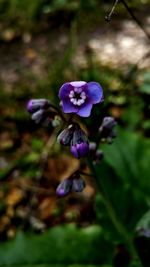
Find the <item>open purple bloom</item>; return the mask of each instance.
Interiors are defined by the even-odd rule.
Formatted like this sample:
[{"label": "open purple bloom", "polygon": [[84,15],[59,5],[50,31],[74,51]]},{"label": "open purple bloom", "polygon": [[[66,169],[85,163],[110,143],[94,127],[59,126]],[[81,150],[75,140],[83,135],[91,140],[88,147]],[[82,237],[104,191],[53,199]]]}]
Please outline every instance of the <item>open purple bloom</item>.
[{"label": "open purple bloom", "polygon": [[88,83],[84,81],[75,81],[73,82],[69,82],[62,85],[59,92],[59,97],[61,101],[62,108],[65,114],[66,113],[75,113],[82,117],[86,117],[90,116],[91,111],[93,104],[97,104],[103,100],[103,90],[99,83],[95,82],[88,82]]}]

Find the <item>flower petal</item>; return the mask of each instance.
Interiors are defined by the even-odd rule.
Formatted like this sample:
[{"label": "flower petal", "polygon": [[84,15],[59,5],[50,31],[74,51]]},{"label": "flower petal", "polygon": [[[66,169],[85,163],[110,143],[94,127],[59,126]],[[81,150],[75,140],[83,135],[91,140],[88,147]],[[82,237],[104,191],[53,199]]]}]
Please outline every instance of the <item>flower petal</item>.
[{"label": "flower petal", "polygon": [[88,84],[84,81],[74,81],[69,83],[74,87],[81,87],[85,85],[86,84]]},{"label": "flower petal", "polygon": [[88,102],[87,102],[81,106],[80,107],[80,108],[77,113],[78,115],[82,117],[86,117],[90,116],[92,107],[92,104]]},{"label": "flower petal", "polygon": [[77,107],[70,102],[70,99],[66,99],[68,98],[64,99],[64,101],[62,101],[62,108],[64,113],[77,113],[78,111],[78,107]]},{"label": "flower petal", "polygon": [[90,102],[93,104],[99,103],[103,98],[103,90],[99,83],[95,82],[89,82],[87,85],[87,89],[86,93],[88,97]]},{"label": "flower petal", "polygon": [[72,85],[71,87],[70,83],[66,83],[62,85],[59,91],[59,98],[62,100],[69,97],[70,90],[72,89]]}]

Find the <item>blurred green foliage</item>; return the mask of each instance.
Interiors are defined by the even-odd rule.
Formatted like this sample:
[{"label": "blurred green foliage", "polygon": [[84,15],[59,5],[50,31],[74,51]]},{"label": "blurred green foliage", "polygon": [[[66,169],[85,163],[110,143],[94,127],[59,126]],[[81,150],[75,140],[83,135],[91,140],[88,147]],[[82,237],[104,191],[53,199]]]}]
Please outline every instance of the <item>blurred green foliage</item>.
[{"label": "blurred green foliage", "polygon": [[[49,230],[44,234],[39,236],[31,234],[18,233],[16,239],[12,241],[0,245],[0,264],[7,265],[15,265],[19,264],[19,266],[25,264],[45,264],[43,263],[52,264],[66,264],[66,266],[73,264],[84,264],[96,264],[102,262],[108,258],[108,252],[109,246],[104,240],[101,227],[96,226],[92,226],[85,229],[80,229],[73,225],[67,225],[63,227],[59,226]],[[105,248],[105,253],[100,253],[98,249],[94,247]]]},{"label": "blurred green foliage", "polygon": [[[101,16],[102,10],[101,8],[101,12],[97,12],[101,5],[103,4],[107,5],[112,4],[112,1],[108,1],[106,2],[102,0],[101,1],[97,0],[86,0],[88,1],[80,0],[25,0],[19,1],[21,0],[0,0],[0,21],[3,25],[4,29],[5,28],[9,27],[16,31],[17,36],[21,31],[31,31],[36,32],[40,30],[41,25],[38,25],[38,27],[35,27],[35,23],[40,22],[48,20],[46,19],[52,17],[58,13],[65,12],[68,14],[77,13],[81,11],[85,12],[88,12],[90,17],[91,10],[92,11],[96,12],[97,16]],[[130,6],[134,8],[140,5],[146,5],[148,2],[148,0],[141,1],[135,0],[130,1]],[[86,16],[83,18],[87,21]],[[120,5],[119,9],[122,6]]]}]

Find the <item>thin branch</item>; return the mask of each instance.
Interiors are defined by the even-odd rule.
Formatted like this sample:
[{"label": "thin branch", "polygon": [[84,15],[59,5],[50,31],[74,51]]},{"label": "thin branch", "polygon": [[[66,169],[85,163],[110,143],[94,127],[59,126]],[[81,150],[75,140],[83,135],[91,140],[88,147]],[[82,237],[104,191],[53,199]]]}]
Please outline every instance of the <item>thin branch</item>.
[{"label": "thin branch", "polygon": [[141,29],[144,33],[150,42],[150,35],[146,30],[142,24],[136,17],[131,9],[126,2],[127,1],[121,0],[120,0],[121,2],[124,6],[128,12],[131,16],[132,18]]},{"label": "thin branch", "polygon": [[108,22],[112,21],[111,20],[111,18],[117,5],[119,0],[115,0],[115,2],[110,12],[106,17],[105,15],[105,20]]},{"label": "thin branch", "polygon": [[[128,5],[125,0],[120,0],[121,3],[123,4],[127,11],[130,15],[132,18],[141,29],[144,33],[149,41],[150,41],[150,35],[140,21],[134,14],[132,10]],[[110,12],[105,18],[106,21],[110,22],[111,20],[111,18],[117,5],[119,1],[119,0],[115,0],[115,3],[114,3],[112,8]]]}]

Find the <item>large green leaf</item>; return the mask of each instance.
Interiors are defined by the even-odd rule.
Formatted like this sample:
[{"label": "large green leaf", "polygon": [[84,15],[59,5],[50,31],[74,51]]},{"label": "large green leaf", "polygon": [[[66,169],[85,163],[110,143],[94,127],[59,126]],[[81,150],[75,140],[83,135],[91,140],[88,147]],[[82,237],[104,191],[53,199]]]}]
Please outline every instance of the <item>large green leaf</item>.
[{"label": "large green leaf", "polygon": [[150,165],[150,140],[143,137],[139,134],[137,134],[118,129],[118,136],[114,142],[114,144],[105,146],[103,148],[105,155],[105,159],[108,164],[113,168],[120,179],[122,179],[124,183],[132,185],[140,188],[141,186],[144,190],[148,189],[149,182],[148,184],[149,179]]},{"label": "large green leaf", "polygon": [[92,226],[82,229],[78,228],[74,225],[65,225],[63,226],[58,226],[51,229],[41,235],[36,235],[32,233],[26,234],[22,232],[19,232],[14,240],[0,244],[0,266],[13,264],[14,265],[18,264],[19,265],[31,264],[31,266],[35,264],[63,264],[67,265],[72,264],[89,264],[101,264],[109,261],[106,243],[103,238],[102,229],[98,226]]},{"label": "large green leaf", "polygon": [[[112,204],[115,208],[117,215],[124,225],[133,232],[135,225],[144,212],[148,209],[149,194],[150,188],[149,184],[150,162],[150,141],[146,139],[140,135],[118,129],[118,136],[112,145],[107,145],[103,146],[104,155],[104,161],[97,167],[97,171],[100,182],[103,188],[107,193],[109,199]],[[96,206],[98,216],[100,220],[105,219],[108,217],[106,213],[102,208],[102,201],[99,199]],[[107,227],[108,231],[112,228],[110,223]],[[105,227],[107,225],[105,220]]]}]

